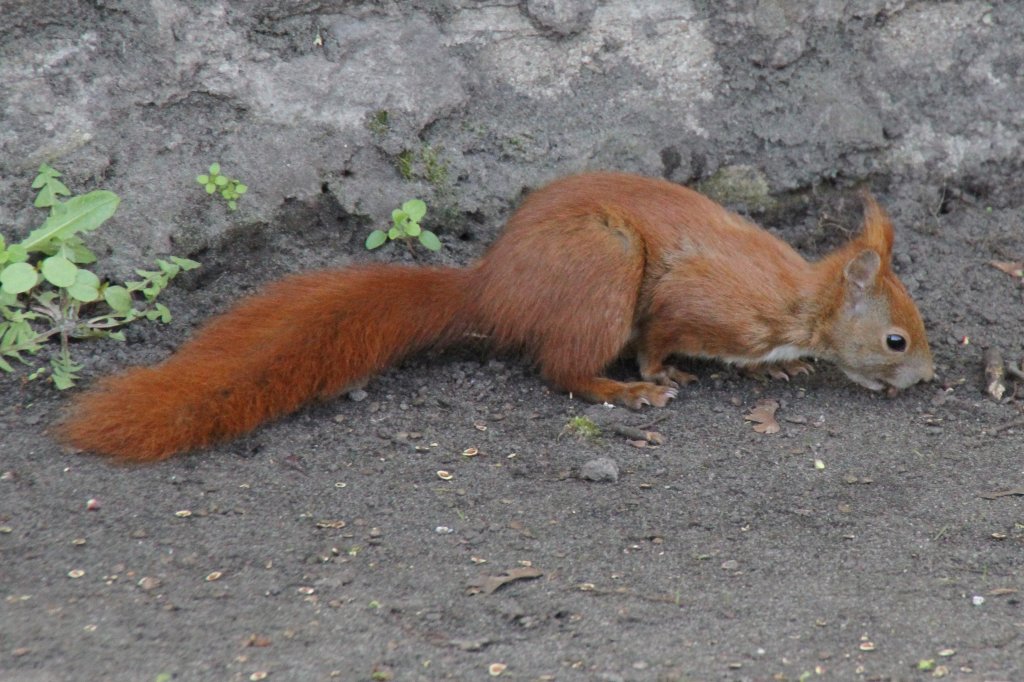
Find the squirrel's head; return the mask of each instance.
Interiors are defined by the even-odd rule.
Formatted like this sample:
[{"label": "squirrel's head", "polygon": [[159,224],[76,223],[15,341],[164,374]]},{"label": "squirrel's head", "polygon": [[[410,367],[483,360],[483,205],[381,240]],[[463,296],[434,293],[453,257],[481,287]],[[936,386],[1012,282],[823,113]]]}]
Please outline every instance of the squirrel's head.
[{"label": "squirrel's head", "polygon": [[886,213],[869,194],[864,193],[865,215],[862,233],[839,252],[841,269],[841,292],[831,331],[836,363],[851,380],[872,390],[902,389],[921,381],[930,381],[934,376],[933,362],[922,319],[914,302],[891,268],[893,229]]}]

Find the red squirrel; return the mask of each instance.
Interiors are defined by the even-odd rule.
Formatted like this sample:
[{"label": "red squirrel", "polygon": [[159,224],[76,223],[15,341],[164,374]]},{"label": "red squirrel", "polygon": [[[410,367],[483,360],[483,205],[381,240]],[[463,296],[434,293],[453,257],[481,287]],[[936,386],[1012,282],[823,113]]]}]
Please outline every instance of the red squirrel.
[{"label": "red squirrel", "polygon": [[[785,376],[808,369],[800,358],[819,358],[835,363],[851,380],[872,390],[898,390],[933,377],[933,363],[920,313],[890,266],[894,229],[882,208],[866,193],[864,227],[858,237],[812,264],[778,238],[695,191],[669,181],[616,173],[589,173],[559,179],[529,195],[481,260],[465,268],[370,265],[293,275],[275,283],[206,324],[172,356],[156,366],[134,368],[104,379],[76,400],[57,430],[61,440],[74,447],[127,460],[157,460],[238,436],[310,402],[362,387],[371,377],[412,353],[482,337],[496,350],[524,352],[552,386],[586,400],[628,406],[665,406],[693,376],[664,363],[672,355],[712,358]],[[601,376],[608,365],[626,352],[637,357],[641,381],[622,382]]]}]

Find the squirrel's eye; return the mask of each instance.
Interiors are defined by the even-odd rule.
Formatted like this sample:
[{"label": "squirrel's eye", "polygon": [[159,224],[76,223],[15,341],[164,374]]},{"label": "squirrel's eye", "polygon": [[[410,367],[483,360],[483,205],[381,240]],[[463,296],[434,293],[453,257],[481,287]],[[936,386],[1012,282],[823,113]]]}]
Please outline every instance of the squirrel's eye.
[{"label": "squirrel's eye", "polygon": [[898,334],[888,334],[885,340],[887,347],[891,350],[897,352],[904,352],[908,346],[905,338]]}]

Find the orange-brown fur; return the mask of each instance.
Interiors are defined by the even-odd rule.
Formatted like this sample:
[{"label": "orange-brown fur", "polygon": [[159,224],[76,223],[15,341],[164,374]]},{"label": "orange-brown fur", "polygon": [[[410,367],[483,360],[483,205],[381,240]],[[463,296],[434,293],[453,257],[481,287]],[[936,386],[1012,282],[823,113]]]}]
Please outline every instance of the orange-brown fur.
[{"label": "orange-brown fur", "polygon": [[[467,336],[487,339],[494,348],[522,352],[534,359],[546,381],[591,401],[663,406],[675,395],[678,372],[662,364],[672,354],[715,357],[754,364],[775,348],[789,344],[856,369],[857,362],[834,352],[835,330],[851,290],[843,275],[848,261],[865,249],[877,251],[883,262],[869,302],[885,306],[887,297],[922,353],[928,350],[919,314],[889,267],[893,232],[879,206],[869,199],[863,235],[815,265],[807,262],[788,245],[694,191],[668,182],[624,174],[595,173],[561,179],[530,195],[480,261],[465,269],[370,266],[295,275],[276,283],[211,322],[173,356],[157,366],[132,369],[106,379],[77,400],[58,431],[64,441],[83,449],[133,460],[153,460],[234,437],[314,399],[327,398],[365,383],[371,376],[416,350],[458,342]],[[637,352],[644,381],[622,383],[601,376],[606,366],[629,348]],[[929,378],[930,354],[927,369],[914,369],[914,378]]]}]

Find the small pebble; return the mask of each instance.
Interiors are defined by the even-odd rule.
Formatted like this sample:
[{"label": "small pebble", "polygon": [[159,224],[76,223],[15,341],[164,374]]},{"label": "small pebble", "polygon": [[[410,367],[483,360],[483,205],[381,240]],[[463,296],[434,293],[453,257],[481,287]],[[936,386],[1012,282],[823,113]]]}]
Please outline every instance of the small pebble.
[{"label": "small pebble", "polygon": [[619,468],[617,464],[613,459],[606,457],[601,457],[587,462],[581,467],[579,475],[581,479],[597,482],[617,482],[619,477]]},{"label": "small pebble", "polygon": [[161,586],[161,581],[157,578],[149,576],[145,576],[138,581],[138,586],[145,591],[149,591],[157,588]]}]

